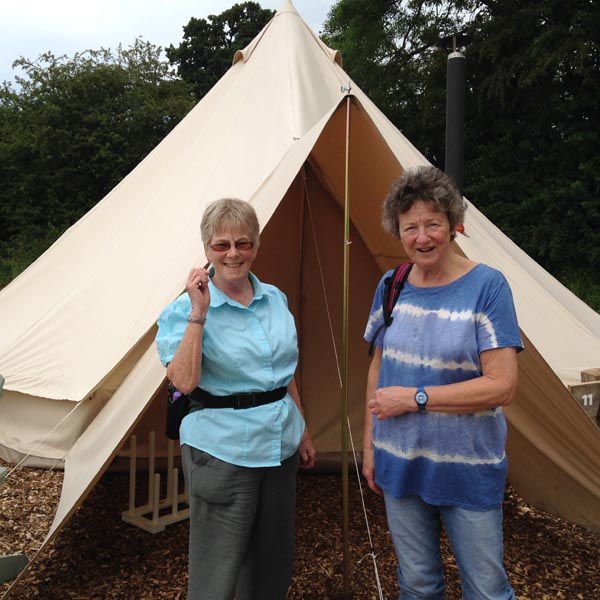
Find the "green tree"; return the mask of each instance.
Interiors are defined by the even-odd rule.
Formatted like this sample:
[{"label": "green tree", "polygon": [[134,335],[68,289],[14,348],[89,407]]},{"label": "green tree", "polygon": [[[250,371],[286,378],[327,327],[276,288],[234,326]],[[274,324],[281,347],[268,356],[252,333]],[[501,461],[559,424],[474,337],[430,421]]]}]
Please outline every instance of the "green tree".
[{"label": "green tree", "polygon": [[600,253],[600,115],[598,108],[600,93],[600,5],[584,0],[503,0],[486,3],[471,25],[473,42],[468,51],[470,93],[467,113],[465,181],[467,194],[528,253],[568,285],[586,275],[599,293]]},{"label": "green tree", "polygon": [[89,51],[77,54],[71,59],[47,53],[34,62],[21,57],[15,64],[24,70],[24,76],[16,78],[17,88],[6,82],[0,89],[0,189],[2,200],[0,204],[0,287],[4,285],[43,251],[67,228],[91,208],[144,158],[193,106],[194,99],[186,85],[171,73],[169,65],[160,58],[161,49],[139,39],[128,49]]},{"label": "green tree", "polygon": [[444,167],[446,52],[436,50],[437,39],[459,31],[467,32],[467,101],[465,142],[465,193],[484,213],[526,252],[596,309],[600,309],[600,162],[600,113],[597,109],[600,90],[600,5],[586,0],[496,0],[465,2],[368,0],[339,0],[331,10],[325,25],[326,42],[342,51],[345,68],[386,114],[435,165]]},{"label": "green tree", "polygon": [[166,54],[171,63],[177,67],[177,72],[182,79],[190,84],[197,98],[201,99],[225,73],[231,65],[235,52],[247,46],[274,15],[275,11],[264,9],[256,2],[244,2],[233,6],[218,15],[209,15],[207,19],[191,18],[188,24],[183,28],[184,32],[183,40],[178,47],[170,46],[166,50]]},{"label": "green tree", "polygon": [[324,25],[324,42],[341,51],[346,69],[357,83],[383,111],[433,163],[443,167],[444,156],[446,52],[440,47],[440,39],[462,30],[471,17],[476,3],[472,0],[459,0],[455,2],[412,0],[339,0],[332,8]]}]

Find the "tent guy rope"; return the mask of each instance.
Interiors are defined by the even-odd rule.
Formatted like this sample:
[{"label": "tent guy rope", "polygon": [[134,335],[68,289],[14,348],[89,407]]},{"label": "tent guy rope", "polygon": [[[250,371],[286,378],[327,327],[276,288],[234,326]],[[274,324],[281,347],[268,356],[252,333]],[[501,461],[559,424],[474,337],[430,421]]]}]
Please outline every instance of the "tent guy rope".
[{"label": "tent guy rope", "polygon": [[362,506],[366,527],[370,547],[371,551],[362,557],[358,562],[362,562],[367,556],[371,556],[378,592],[379,600],[384,600],[384,597],[382,588],[377,564],[376,555],[370,528],[365,502],[363,488],[359,471],[356,451],[354,443],[350,421],[348,417],[348,429],[352,450],[357,479],[360,493]]},{"label": "tent guy rope", "polygon": [[[29,457],[33,455],[36,450],[56,431],[57,431],[64,422],[75,413],[81,404],[79,401],[69,412],[60,419],[58,423],[43,436],[21,459],[8,473],[6,477],[8,479]],[[49,472],[53,470],[60,463],[66,458],[66,454],[55,461],[55,463],[46,469]]]}]

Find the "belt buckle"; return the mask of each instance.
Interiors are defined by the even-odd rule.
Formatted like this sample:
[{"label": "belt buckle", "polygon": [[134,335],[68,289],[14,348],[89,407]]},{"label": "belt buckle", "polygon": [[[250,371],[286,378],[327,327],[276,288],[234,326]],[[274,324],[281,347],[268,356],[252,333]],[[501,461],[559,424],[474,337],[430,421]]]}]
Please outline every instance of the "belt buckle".
[{"label": "belt buckle", "polygon": [[234,404],[233,408],[236,410],[248,409],[257,406],[256,402],[255,393],[244,393],[242,394],[236,394],[234,398]]}]

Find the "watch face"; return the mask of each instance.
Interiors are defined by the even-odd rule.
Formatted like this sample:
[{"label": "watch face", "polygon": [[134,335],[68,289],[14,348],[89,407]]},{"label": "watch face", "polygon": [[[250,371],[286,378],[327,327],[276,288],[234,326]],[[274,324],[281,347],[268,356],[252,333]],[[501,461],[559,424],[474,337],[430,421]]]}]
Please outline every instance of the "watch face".
[{"label": "watch face", "polygon": [[427,394],[423,391],[418,391],[415,396],[415,399],[418,404],[424,404],[427,402],[428,398]]}]

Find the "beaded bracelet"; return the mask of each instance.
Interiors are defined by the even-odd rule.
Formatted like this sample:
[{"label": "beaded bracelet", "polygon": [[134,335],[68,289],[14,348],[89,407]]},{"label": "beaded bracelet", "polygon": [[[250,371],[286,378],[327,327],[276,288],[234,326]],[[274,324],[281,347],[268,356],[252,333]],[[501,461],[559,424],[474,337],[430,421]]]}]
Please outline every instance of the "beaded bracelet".
[{"label": "beaded bracelet", "polygon": [[188,322],[198,324],[204,324],[206,320],[206,316],[204,317],[196,317],[188,316],[187,319]]}]

